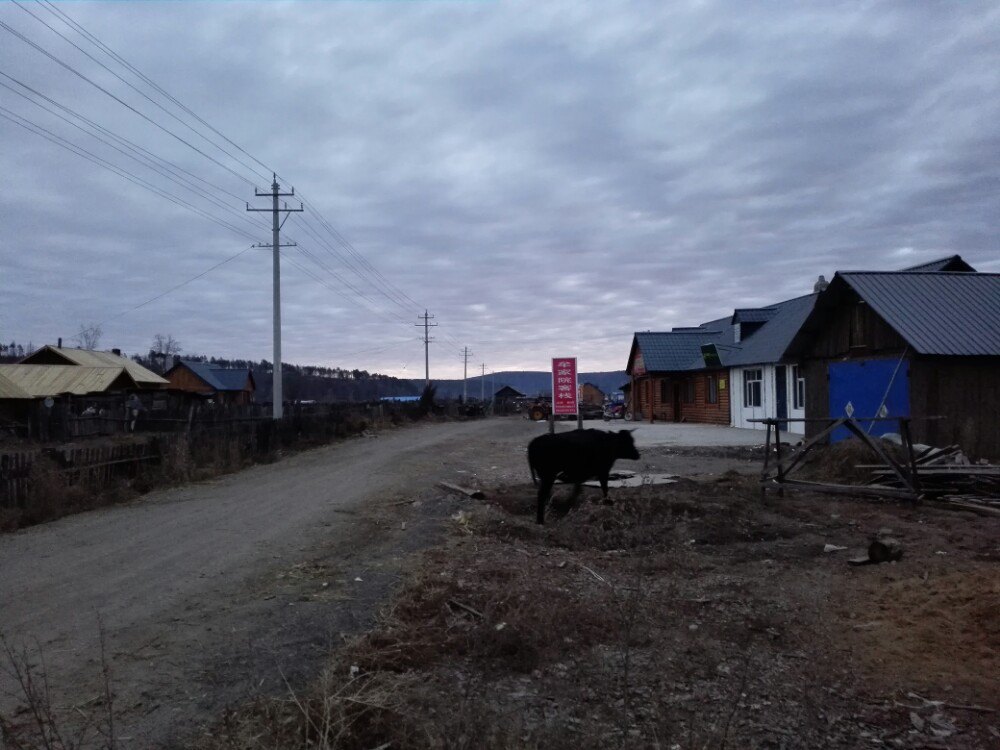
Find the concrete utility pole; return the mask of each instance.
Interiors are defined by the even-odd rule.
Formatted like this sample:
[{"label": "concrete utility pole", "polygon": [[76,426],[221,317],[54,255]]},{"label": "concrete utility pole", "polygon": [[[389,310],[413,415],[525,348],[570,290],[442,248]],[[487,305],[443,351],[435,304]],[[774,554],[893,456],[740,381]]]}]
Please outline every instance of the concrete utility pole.
[{"label": "concrete utility pole", "polygon": [[482,363],[481,368],[482,368],[481,379],[481,403],[485,403],[485,363]]},{"label": "concrete utility pole", "polygon": [[434,316],[429,316],[426,308],[423,316],[417,316],[424,321],[422,323],[414,324],[418,327],[423,326],[424,330],[425,360],[425,387],[430,385],[429,370],[429,344],[433,339],[429,337],[429,327],[434,327],[439,324],[433,323],[429,323],[429,320],[434,318]]},{"label": "concrete utility pole", "polygon": [[273,200],[272,208],[251,208],[247,202],[246,211],[251,212],[272,212],[272,245],[259,244],[255,247],[271,247],[273,251],[273,348],[272,419],[281,419],[283,411],[281,351],[280,273],[280,247],[295,246],[295,243],[280,244],[280,230],[285,220],[279,222],[279,214],[285,211],[285,219],[290,212],[302,212],[304,208],[301,204],[299,209],[289,208],[286,202],[283,209],[279,205],[279,197],[294,197],[294,189],[287,193],[282,193],[274,175],[270,192],[262,192],[255,189],[255,197],[271,196]]},{"label": "concrete utility pole", "polygon": [[463,354],[463,404],[467,402],[467,366],[469,357],[472,353],[466,345]]}]

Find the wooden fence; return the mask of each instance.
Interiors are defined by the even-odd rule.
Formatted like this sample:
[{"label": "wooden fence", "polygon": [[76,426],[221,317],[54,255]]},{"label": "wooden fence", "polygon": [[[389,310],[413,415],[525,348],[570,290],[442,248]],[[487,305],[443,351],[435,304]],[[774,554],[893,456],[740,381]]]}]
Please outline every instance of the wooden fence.
[{"label": "wooden fence", "polygon": [[0,453],[0,507],[24,507],[29,495],[33,479],[37,479],[37,468],[42,461],[47,464],[46,468],[56,473],[58,484],[66,486],[84,485],[92,489],[98,489],[120,479],[136,476],[144,463],[160,461],[161,455],[160,440],[153,439],[120,444],[102,445],[69,445],[53,448],[30,450],[5,450]]},{"label": "wooden fence", "polygon": [[[210,467],[219,472],[231,470],[274,454],[282,448],[318,445],[402,420],[412,409],[373,404],[369,405],[308,405],[290,410],[283,419],[277,421],[261,415],[259,408],[236,407],[200,409],[190,408],[186,415],[140,414],[134,425],[134,434],[109,437],[100,432],[90,433],[73,427],[67,434],[75,436],[94,434],[96,439],[85,439],[20,449],[0,449],[0,507],[25,508],[40,463],[58,474],[59,483],[66,486],[83,485],[89,490],[97,491],[120,480],[134,478],[149,468],[161,466],[171,475],[177,476],[176,461],[184,461],[196,468]],[[108,420],[106,416],[81,415],[66,420],[67,425],[101,424],[97,420]]]}]

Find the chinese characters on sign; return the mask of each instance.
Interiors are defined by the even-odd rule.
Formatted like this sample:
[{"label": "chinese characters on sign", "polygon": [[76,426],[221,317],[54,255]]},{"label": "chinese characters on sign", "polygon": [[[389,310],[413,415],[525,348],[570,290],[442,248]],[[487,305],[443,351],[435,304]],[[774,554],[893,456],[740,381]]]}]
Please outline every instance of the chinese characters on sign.
[{"label": "chinese characters on sign", "polygon": [[553,415],[576,415],[578,411],[577,398],[577,359],[572,357],[552,359],[552,373]]}]

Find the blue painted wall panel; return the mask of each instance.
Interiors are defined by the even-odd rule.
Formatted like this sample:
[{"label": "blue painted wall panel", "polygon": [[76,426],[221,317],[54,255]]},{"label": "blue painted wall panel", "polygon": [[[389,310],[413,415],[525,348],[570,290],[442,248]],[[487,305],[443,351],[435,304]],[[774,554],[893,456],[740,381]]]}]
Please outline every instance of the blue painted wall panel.
[{"label": "blue painted wall panel", "polygon": [[[848,403],[853,407],[853,417],[859,418],[876,416],[883,398],[889,390],[885,403],[888,417],[909,416],[909,362],[892,359],[842,362],[830,363],[828,367],[829,381],[829,417],[836,418],[847,415]],[[891,422],[876,422],[871,426],[870,434],[877,435],[898,431],[898,424]],[[839,428],[831,435],[831,443],[850,437],[850,433],[844,428]],[[862,421],[862,428],[867,429],[869,423]]]}]

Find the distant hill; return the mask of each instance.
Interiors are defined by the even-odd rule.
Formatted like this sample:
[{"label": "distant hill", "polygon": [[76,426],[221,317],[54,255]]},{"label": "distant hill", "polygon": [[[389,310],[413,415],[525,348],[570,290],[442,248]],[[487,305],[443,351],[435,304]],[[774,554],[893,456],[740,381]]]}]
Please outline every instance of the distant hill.
[{"label": "distant hill", "polygon": [[[551,395],[551,373],[546,371],[504,371],[485,376],[485,392],[488,399],[493,390],[497,390],[507,385],[528,396]],[[624,371],[579,373],[579,381],[581,385],[586,382],[592,383],[607,394],[617,390],[629,379]],[[463,382],[460,378],[452,380],[432,380],[437,387],[437,397],[442,398],[454,398],[462,395]],[[479,398],[481,376],[468,377],[468,394],[470,398]],[[411,381],[418,389],[423,387],[424,380],[420,379]],[[495,389],[491,390],[491,382],[495,385]]]}]

